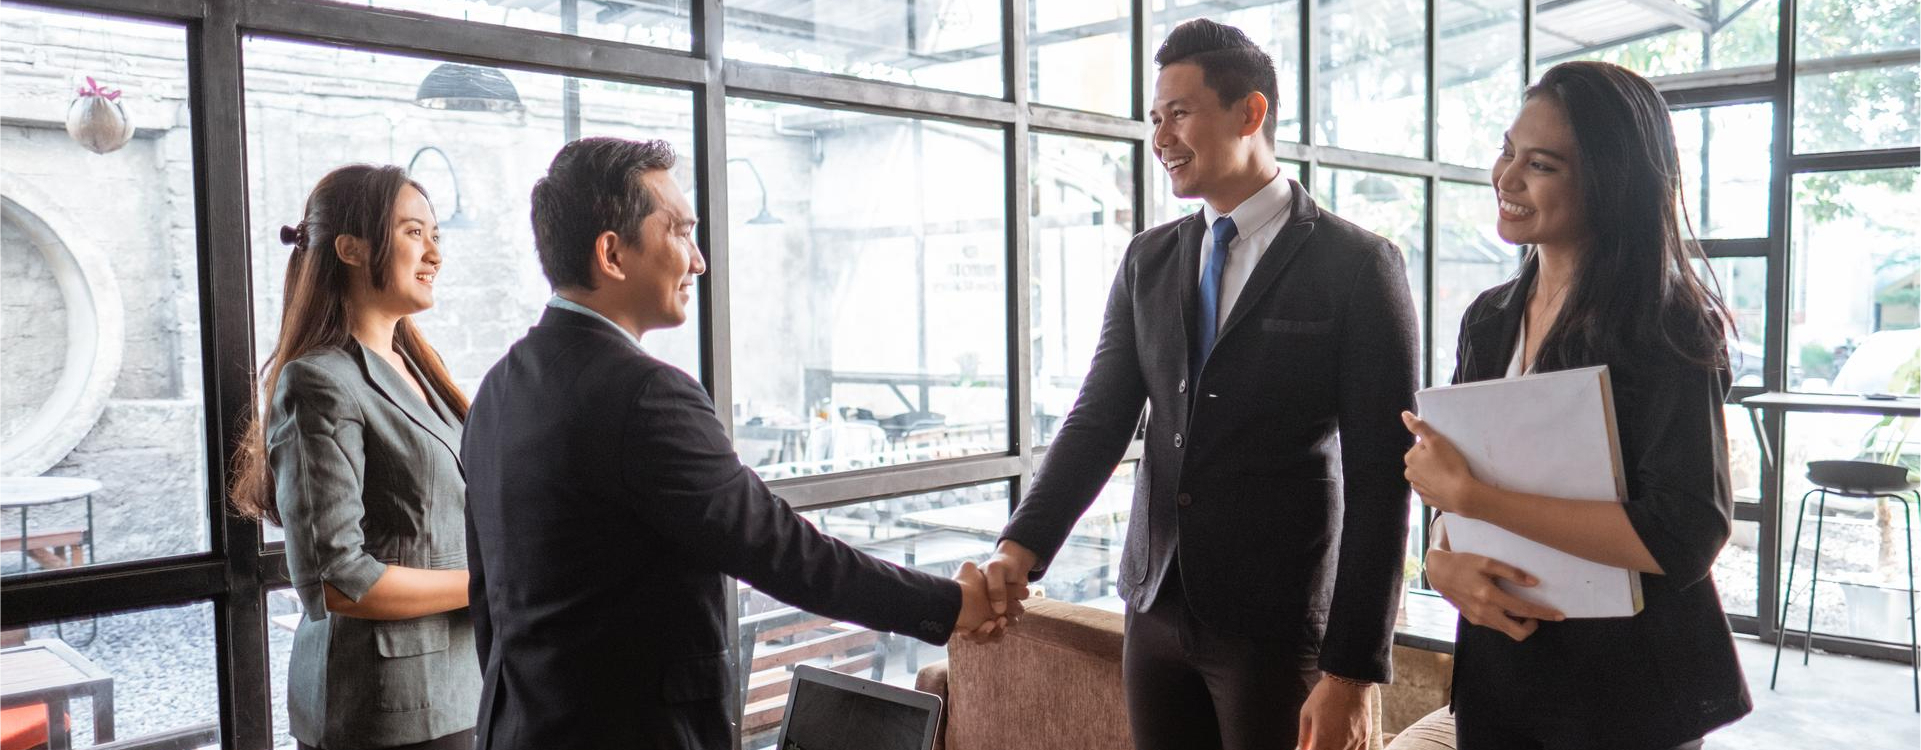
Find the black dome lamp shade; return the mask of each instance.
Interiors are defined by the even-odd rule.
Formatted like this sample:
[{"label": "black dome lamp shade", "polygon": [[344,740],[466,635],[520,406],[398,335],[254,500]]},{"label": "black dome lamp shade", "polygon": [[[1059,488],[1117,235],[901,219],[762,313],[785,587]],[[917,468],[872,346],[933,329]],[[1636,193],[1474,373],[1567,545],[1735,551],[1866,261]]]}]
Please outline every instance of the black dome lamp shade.
[{"label": "black dome lamp shade", "polygon": [[512,82],[499,69],[456,63],[444,63],[433,69],[418,87],[415,103],[425,108],[462,111],[492,111],[497,112],[518,111],[524,107]]}]

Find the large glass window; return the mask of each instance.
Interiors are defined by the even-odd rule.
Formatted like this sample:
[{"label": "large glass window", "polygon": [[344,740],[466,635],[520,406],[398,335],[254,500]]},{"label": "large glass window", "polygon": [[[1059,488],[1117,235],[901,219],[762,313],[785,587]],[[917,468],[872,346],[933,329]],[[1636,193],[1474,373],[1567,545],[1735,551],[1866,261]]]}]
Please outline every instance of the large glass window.
[{"label": "large glass window", "polygon": [[1593,59],[1620,64],[1650,77],[1755,66],[1773,66],[1777,51],[1780,0],[1741,2],[1698,0],[1623,3],[1615,0],[1577,0],[1563,3],[1540,3],[1535,16],[1536,55],[1542,72],[1552,65],[1569,59]]},{"label": "large glass window", "polygon": [[185,29],[172,26],[42,10],[9,4],[0,13],[0,239],[0,438],[0,571],[10,574],[206,551],[209,535],[198,244]]},{"label": "large glass window", "polygon": [[1788,387],[1795,390],[1846,393],[1921,393],[1915,374],[1921,363],[1921,259],[1914,237],[1921,236],[1921,204],[1915,200],[1914,187],[1919,170],[1911,168],[1804,174],[1794,176],[1788,335]]},{"label": "large glass window", "polygon": [[1683,174],[1684,202],[1698,237],[1717,239],[1766,237],[1768,233],[1768,189],[1772,166],[1772,104],[1760,103],[1674,111],[1672,117]]},{"label": "large glass window", "polygon": [[[533,30],[569,34],[598,39],[679,50],[691,49],[690,0],[487,0],[359,0],[358,4],[422,13],[474,22],[491,23]],[[347,4],[347,0],[311,0],[317,2]]]},{"label": "large glass window", "polygon": [[201,603],[100,614],[0,631],[0,689],[7,697],[2,719],[10,747],[87,747],[111,744],[115,747],[207,747],[219,744],[219,695],[214,651],[215,635],[212,605]]},{"label": "large glass window", "polygon": [[[1207,0],[1149,0],[1152,11],[1149,27],[1150,33],[1146,52],[1150,59],[1175,25],[1192,18],[1203,17],[1243,30],[1252,42],[1272,57],[1277,70],[1279,95],[1277,103],[1276,138],[1280,141],[1301,141],[1299,69],[1302,55],[1300,24],[1300,7],[1297,0],[1246,0],[1226,4]],[[1149,80],[1146,87],[1148,98],[1152,99],[1153,81]]]},{"label": "large glass window", "polygon": [[[1814,631],[1907,645],[1907,544],[1921,540],[1921,533],[1907,541],[1906,511],[1898,501],[1828,496],[1824,513],[1818,495],[1808,499],[1804,517],[1799,517],[1802,496],[1814,487],[1805,477],[1806,461],[1848,459],[1903,464],[1911,469],[1921,466],[1921,437],[1907,426],[1911,419],[1891,420],[1874,416],[1794,413],[1787,416],[1785,449],[1783,457],[1785,491],[1781,508],[1780,585],[1785,593],[1796,524],[1802,525],[1793,603],[1786,620],[1796,631],[1805,626],[1817,517],[1821,528],[1819,585],[1814,601]],[[1912,362],[1905,369],[1911,383],[1917,368]],[[1911,357],[1921,357],[1921,345],[1908,349]]]},{"label": "large glass window", "polygon": [[1917,112],[1916,94],[1921,68],[1921,15],[1917,15],[1913,0],[1804,0],[1797,8],[1794,108],[1794,150],[1801,153],[1907,147],[1921,143],[1921,112]]},{"label": "large glass window", "polygon": [[1449,383],[1456,368],[1456,355],[1461,323],[1468,307],[1482,292],[1512,278],[1519,269],[1522,249],[1503,240],[1496,231],[1495,196],[1491,185],[1441,181],[1438,198],[1439,223],[1436,239],[1432,349],[1432,385]]},{"label": "large glass window", "polygon": [[1004,92],[1001,64],[1001,3],[997,0],[953,0],[933,4],[912,0],[846,0],[842,2],[729,2],[724,5],[727,55],[731,59],[998,97]]},{"label": "large glass window", "polygon": [[[339,166],[359,162],[403,166],[425,188],[440,225],[442,271],[435,284],[435,306],[415,317],[426,339],[440,353],[457,384],[471,396],[488,369],[537,321],[552,293],[534,253],[529,193],[569,134],[668,140],[682,159],[675,173],[681,186],[691,191],[693,174],[692,102],[688,92],[629,84],[539,74],[268,39],[248,39],[245,49],[247,126],[256,350],[264,360],[278,335],[285,269],[292,250],[279,242],[279,228],[300,221],[306,197],[321,177]],[[684,326],[643,337],[649,352],[698,376],[697,312]],[[417,97],[421,82],[451,73],[493,85],[472,88],[465,107],[437,108]],[[730,184],[737,190],[753,187],[744,175]]]},{"label": "large glass window", "polygon": [[1133,110],[1132,0],[1029,0],[1028,13],[1029,76],[1030,96],[1033,102],[1132,117]]},{"label": "large glass window", "polygon": [[1317,82],[1314,143],[1423,159],[1427,154],[1426,8],[1422,0],[1316,0],[1320,15],[1318,52],[1315,59]]},{"label": "large glass window", "polygon": [[755,221],[757,204],[746,204],[738,187],[730,197],[735,439],[743,461],[774,478],[1007,450],[1006,183],[1002,131],[940,122],[736,99],[728,104],[728,154],[752,163],[765,182],[776,221]]},{"label": "large glass window", "polygon": [[1072,407],[1099,340],[1105,308],[1112,281],[1133,233],[1133,149],[1130,144],[1037,133],[1031,137],[1030,223],[1033,440],[1036,447],[1050,442]]},{"label": "large glass window", "polygon": [[1437,155],[1443,161],[1475,167],[1491,165],[1500,147],[1501,137],[1520,105],[1523,80],[1523,25],[1521,0],[1437,0],[1438,49],[1436,56],[1437,92]]}]

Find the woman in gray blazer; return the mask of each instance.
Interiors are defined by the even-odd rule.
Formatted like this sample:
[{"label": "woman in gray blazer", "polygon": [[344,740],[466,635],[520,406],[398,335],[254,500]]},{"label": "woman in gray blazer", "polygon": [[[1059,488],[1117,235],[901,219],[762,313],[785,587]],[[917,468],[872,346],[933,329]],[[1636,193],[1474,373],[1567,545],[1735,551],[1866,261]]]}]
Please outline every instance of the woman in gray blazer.
[{"label": "woman in gray blazer", "polygon": [[464,511],[465,479],[457,455],[468,402],[408,317],[431,307],[440,260],[436,220],[423,190],[395,166],[351,165],[328,173],[309,196],[303,222],[280,233],[291,246],[279,340],[263,374],[271,402],[251,428],[238,456],[232,497],[240,512],[284,527],[289,572],[306,612],[296,632],[286,690],[292,734],[302,747],[335,750],[471,748],[481,680],[468,606]]}]

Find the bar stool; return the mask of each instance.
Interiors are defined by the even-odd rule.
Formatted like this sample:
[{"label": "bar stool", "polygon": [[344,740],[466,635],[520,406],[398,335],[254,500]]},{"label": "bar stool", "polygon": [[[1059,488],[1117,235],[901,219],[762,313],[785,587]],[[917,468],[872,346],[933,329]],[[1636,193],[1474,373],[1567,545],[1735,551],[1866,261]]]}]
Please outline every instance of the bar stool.
[{"label": "bar stool", "polygon": [[1808,497],[1818,493],[1822,496],[1817,511],[1817,525],[1810,576],[1809,611],[1804,637],[1804,665],[1808,664],[1811,650],[1814,597],[1817,585],[1825,505],[1828,495],[1867,499],[1888,498],[1902,505],[1907,554],[1907,561],[1911,660],[1916,711],[1921,713],[1921,642],[1916,639],[1915,607],[1916,597],[1913,538],[1913,520],[1910,514],[1910,503],[1921,509],[1921,482],[1909,481],[1906,467],[1865,461],[1829,460],[1808,462],[1807,479],[1816,486],[1801,498],[1777,634],[1770,689],[1774,689],[1787,627],[1785,623],[1792,595],[1795,564],[1798,558],[1801,533]]}]

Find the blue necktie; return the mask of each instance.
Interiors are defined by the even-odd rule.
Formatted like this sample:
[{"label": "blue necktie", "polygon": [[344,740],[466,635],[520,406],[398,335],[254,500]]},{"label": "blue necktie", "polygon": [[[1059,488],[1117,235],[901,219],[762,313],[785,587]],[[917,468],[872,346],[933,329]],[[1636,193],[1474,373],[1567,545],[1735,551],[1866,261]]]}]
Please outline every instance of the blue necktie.
[{"label": "blue necktie", "polygon": [[1196,356],[1191,368],[1196,375],[1207,359],[1216,341],[1219,316],[1219,304],[1223,273],[1229,251],[1229,243],[1238,235],[1238,229],[1230,217],[1224,215],[1213,222],[1213,248],[1200,283],[1200,304]]}]

